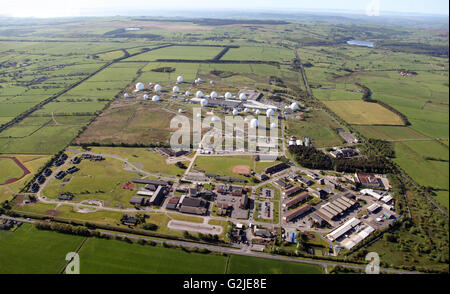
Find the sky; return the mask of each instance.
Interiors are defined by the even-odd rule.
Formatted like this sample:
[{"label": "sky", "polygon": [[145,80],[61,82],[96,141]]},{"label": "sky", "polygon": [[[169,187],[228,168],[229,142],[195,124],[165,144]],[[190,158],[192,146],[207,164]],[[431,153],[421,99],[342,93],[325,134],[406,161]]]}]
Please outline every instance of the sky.
[{"label": "sky", "polygon": [[190,10],[196,9],[209,10],[226,9],[247,10],[251,11],[260,10],[297,11],[308,10],[349,10],[363,12],[371,11],[372,15],[381,15],[386,12],[437,14],[448,15],[449,7],[449,0],[331,0],[213,0],[166,0],[162,1],[150,0],[0,0],[0,15],[5,15],[19,17],[55,17],[78,16],[109,15],[128,15],[143,12],[139,15],[151,14],[157,10],[168,10],[172,9],[181,10],[185,9]]}]

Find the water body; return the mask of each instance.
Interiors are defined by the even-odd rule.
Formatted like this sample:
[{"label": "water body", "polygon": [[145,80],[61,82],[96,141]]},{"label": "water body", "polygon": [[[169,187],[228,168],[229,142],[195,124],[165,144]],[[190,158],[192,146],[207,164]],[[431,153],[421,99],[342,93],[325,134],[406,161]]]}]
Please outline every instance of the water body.
[{"label": "water body", "polygon": [[353,40],[351,40],[346,42],[348,43],[346,44],[353,45],[368,47],[372,48],[374,47],[374,43],[373,42],[363,41]]}]

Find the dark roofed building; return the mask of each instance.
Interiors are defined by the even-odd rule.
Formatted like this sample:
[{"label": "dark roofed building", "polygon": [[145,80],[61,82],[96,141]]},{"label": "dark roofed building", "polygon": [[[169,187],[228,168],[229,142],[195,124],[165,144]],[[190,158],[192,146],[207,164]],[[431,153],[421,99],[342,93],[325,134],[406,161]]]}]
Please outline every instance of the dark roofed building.
[{"label": "dark roofed building", "polygon": [[241,196],[240,203],[240,208],[243,209],[247,209],[248,203],[248,196],[245,194]]},{"label": "dark roofed building", "polygon": [[207,210],[206,209],[205,207],[195,207],[182,205],[179,211],[183,213],[186,213],[200,215],[205,215]]},{"label": "dark roofed building", "polygon": [[291,199],[282,206],[285,206],[287,208],[289,208],[308,199],[309,198],[309,194],[305,192],[297,196],[292,199]]},{"label": "dark roofed building", "polygon": [[203,207],[205,206],[205,202],[201,199],[197,199],[186,197],[183,199],[182,206],[197,207]]},{"label": "dark roofed building", "polygon": [[171,199],[170,197],[166,206],[166,209],[175,210],[176,210],[178,204],[180,200],[180,197],[171,197]]},{"label": "dark roofed building", "polygon": [[164,186],[158,186],[157,190],[155,191],[150,199],[149,203],[152,205],[154,205],[158,206],[161,204],[164,197],[164,194],[165,190]]},{"label": "dark roofed building", "polygon": [[287,222],[291,221],[300,216],[310,211],[311,207],[309,204],[305,204],[300,207],[286,214],[283,218],[286,222]]},{"label": "dark roofed building", "polygon": [[289,197],[296,194],[303,189],[301,188],[303,187],[298,186],[294,186],[296,187],[293,187],[284,191],[283,194],[288,197]]},{"label": "dark roofed building", "polygon": [[288,167],[290,166],[283,162],[280,163],[275,165],[274,165],[265,169],[264,172],[265,174],[272,175],[275,173],[279,172],[285,169],[290,168]]}]

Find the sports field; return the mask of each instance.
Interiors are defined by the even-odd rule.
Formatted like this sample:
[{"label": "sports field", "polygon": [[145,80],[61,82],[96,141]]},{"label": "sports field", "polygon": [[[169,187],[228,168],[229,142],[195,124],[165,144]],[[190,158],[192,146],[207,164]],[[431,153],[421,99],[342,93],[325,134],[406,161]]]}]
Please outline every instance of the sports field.
[{"label": "sports field", "polygon": [[229,176],[231,177],[249,179],[239,174],[232,171],[234,167],[236,172],[237,167],[243,166],[250,167],[250,170],[253,170],[257,173],[261,173],[266,168],[279,163],[279,161],[269,162],[258,162],[253,160],[252,156],[244,156],[198,156],[194,164],[194,168],[205,172],[219,175],[224,176]]},{"label": "sports field", "polygon": [[403,125],[403,123],[399,116],[377,103],[366,102],[359,100],[339,100],[337,101],[324,101],[325,105],[329,108],[344,120],[350,124],[363,125]]}]

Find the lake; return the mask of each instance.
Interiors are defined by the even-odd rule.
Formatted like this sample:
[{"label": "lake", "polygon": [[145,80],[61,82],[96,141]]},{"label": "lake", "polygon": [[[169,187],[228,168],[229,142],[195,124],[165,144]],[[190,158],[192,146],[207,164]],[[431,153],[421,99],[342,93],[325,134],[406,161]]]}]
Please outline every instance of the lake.
[{"label": "lake", "polygon": [[368,47],[372,48],[374,47],[374,43],[373,42],[363,41],[353,40],[351,40],[346,42],[348,43],[346,44],[353,45]]}]

